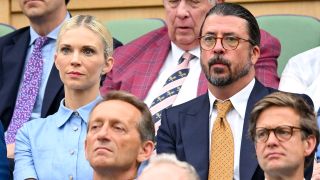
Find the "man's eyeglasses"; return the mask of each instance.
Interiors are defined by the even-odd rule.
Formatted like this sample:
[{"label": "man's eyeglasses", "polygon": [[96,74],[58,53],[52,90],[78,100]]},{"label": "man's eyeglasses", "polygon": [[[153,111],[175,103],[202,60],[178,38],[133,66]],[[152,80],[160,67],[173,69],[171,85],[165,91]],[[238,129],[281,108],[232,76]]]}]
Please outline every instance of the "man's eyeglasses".
[{"label": "man's eyeglasses", "polygon": [[279,126],[275,128],[256,128],[255,134],[254,138],[256,143],[263,143],[267,142],[268,139],[271,132],[272,131],[277,139],[281,142],[287,141],[292,137],[294,130],[294,129],[301,130],[301,128],[292,126],[288,126],[284,125],[283,126]]},{"label": "man's eyeglasses", "polygon": [[214,37],[216,36],[206,34],[208,35],[206,35],[199,37],[200,41],[200,47],[204,50],[208,51],[213,49],[214,48],[216,44],[218,39],[222,39],[221,40],[222,45],[225,50],[235,50],[238,46],[240,42],[241,41],[248,42],[252,44],[252,45],[256,44],[251,40],[249,38],[249,40],[234,36]]}]

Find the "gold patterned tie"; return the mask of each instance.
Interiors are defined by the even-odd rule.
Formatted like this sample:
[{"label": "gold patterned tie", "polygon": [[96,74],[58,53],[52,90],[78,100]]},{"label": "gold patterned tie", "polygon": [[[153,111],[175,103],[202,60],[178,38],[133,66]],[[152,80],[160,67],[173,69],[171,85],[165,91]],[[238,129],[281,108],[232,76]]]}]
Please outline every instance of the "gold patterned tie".
[{"label": "gold patterned tie", "polygon": [[222,102],[216,101],[215,105],[217,109],[217,116],[212,129],[211,141],[210,162],[209,172],[208,179],[211,180],[233,180],[234,158],[234,145],[232,132],[229,124],[226,119],[226,115],[228,111],[232,108],[232,104],[230,100]]}]

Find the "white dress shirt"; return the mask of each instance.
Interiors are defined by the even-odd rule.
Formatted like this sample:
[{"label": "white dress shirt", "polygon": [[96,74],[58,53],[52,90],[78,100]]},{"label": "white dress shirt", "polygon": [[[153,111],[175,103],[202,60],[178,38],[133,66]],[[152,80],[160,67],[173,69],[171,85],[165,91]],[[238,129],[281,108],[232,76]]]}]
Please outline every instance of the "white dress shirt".
[{"label": "white dress shirt", "polygon": [[[171,42],[171,50],[168,55],[161,69],[157,78],[153,83],[144,101],[149,107],[154,99],[160,95],[161,88],[162,88],[168,78],[175,72],[178,61],[181,57],[185,51],[181,49]],[[200,58],[199,60],[200,54],[200,48],[196,48],[188,52],[197,57],[193,59],[189,62],[189,68],[190,68],[188,76],[185,79],[181,88],[173,105],[173,106],[181,104],[190,100],[197,97],[197,92],[199,79],[201,71]]]},{"label": "white dress shirt", "polygon": [[[242,137],[245,114],[248,100],[255,83],[255,79],[253,79],[247,86],[230,98],[230,100],[233,106],[233,108],[228,112],[226,117],[228,122],[230,125],[232,132],[234,140],[234,180],[238,180],[240,179],[239,172],[240,156],[240,152]],[[210,111],[210,123],[209,138],[210,136],[209,145],[209,151],[210,153],[211,143],[212,130],[214,122],[217,116],[217,112],[216,108],[213,107],[215,100],[219,100],[209,91]]]},{"label": "white dress shirt", "polygon": [[303,93],[309,95],[313,101],[315,107],[315,111],[318,111],[320,104],[320,47],[315,48],[297,55],[291,58],[288,62],[282,74],[279,86],[279,90],[289,92],[299,93]]}]

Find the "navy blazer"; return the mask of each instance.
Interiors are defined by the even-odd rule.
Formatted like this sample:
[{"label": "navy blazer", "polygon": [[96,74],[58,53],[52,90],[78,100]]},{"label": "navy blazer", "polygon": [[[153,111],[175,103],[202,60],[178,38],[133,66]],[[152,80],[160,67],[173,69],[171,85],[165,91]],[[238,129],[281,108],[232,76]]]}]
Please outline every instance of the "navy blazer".
[{"label": "navy blazer", "polygon": [[[208,180],[209,158],[209,98],[207,94],[201,96],[183,104],[164,110],[162,114],[161,125],[157,134],[157,153],[171,153],[175,154],[179,160],[185,161],[194,166],[199,175],[202,180]],[[256,157],[254,144],[248,136],[248,130],[250,114],[253,108],[254,104],[265,96],[277,90],[265,87],[260,82],[256,80],[254,87],[249,97],[247,105],[243,127],[242,141],[241,143],[239,171],[240,171],[240,180],[247,180],[251,179],[258,180],[264,180],[264,174],[258,164]],[[308,173],[308,177],[311,177],[312,170]],[[313,105],[310,98],[306,97],[309,101]]]},{"label": "navy blazer", "polygon": [[[8,127],[12,117],[18,92],[19,86],[22,76],[26,56],[30,39],[30,27],[24,27],[4,36],[0,38],[0,98],[1,96],[0,105],[0,119],[3,125],[5,132]],[[41,113],[41,117],[45,117],[54,113],[57,111],[61,100],[64,98],[64,93],[63,84],[60,79],[59,74],[57,68],[53,64],[45,90],[45,93],[42,105]],[[114,39],[114,47],[122,46],[121,42]]]},{"label": "navy blazer", "polygon": [[8,164],[7,155],[6,146],[4,138],[4,132],[2,124],[0,122],[0,179],[3,180],[8,180],[9,178],[9,168]]}]

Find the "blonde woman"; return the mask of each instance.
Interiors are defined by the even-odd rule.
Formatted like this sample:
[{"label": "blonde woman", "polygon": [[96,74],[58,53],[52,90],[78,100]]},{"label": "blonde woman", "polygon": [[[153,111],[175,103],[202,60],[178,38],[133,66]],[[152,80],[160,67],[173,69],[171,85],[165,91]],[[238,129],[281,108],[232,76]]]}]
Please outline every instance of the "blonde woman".
[{"label": "blonde woman", "polygon": [[112,40],[111,36],[102,23],[98,22],[94,17],[90,16],[79,15],[72,18],[63,25],[59,34],[57,41],[55,58],[55,65],[59,71],[60,77],[64,85],[65,97],[61,102],[59,110],[54,114],[43,119],[38,119],[27,122],[18,132],[16,138],[14,179],[18,180],[23,179],[43,179],[47,180],[54,179],[92,179],[93,172],[89,164],[85,159],[84,146],[84,142],[86,135],[87,123],[89,114],[94,105],[101,100],[99,92],[99,85],[101,76],[110,71],[113,65],[112,50]]}]

